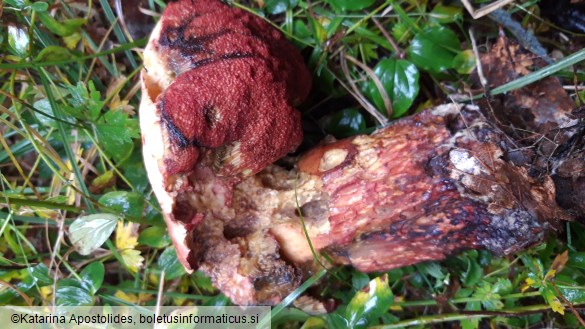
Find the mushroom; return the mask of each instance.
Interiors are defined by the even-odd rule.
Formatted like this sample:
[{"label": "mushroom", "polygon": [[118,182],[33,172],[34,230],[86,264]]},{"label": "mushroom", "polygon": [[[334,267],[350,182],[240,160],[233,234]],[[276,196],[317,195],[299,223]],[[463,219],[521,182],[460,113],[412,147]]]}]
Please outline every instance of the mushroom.
[{"label": "mushroom", "polygon": [[143,135],[144,160],[153,189],[159,201],[180,261],[189,270],[198,269],[201,256],[188,240],[202,240],[192,232],[206,217],[213,216],[200,209],[218,208],[216,215],[231,205],[233,186],[245,178],[255,174],[279,158],[296,149],[302,139],[300,113],[293,107],[306,99],[311,87],[311,77],[298,50],[287,41],[282,34],[260,18],[242,10],[231,7],[219,1],[197,1],[183,0],[169,3],[153,32],[144,53],[144,68],[142,75],[143,96],[140,107],[140,122]]},{"label": "mushroom", "polygon": [[165,178],[170,179],[175,175],[188,173],[199,161],[207,161],[217,175],[229,177],[243,177],[256,173],[268,164],[289,152],[294,151],[303,139],[299,113],[292,107],[306,98],[311,86],[311,78],[298,51],[279,33],[258,17],[244,11],[230,7],[219,1],[176,1],[169,4],[153,33],[145,52],[145,69],[142,76],[145,86],[145,94],[156,107],[156,113],[164,127],[168,149],[163,157]]},{"label": "mushroom", "polygon": [[302,137],[299,114],[293,107],[308,95],[311,79],[299,53],[279,33],[258,17],[215,0],[201,1],[180,0],[170,2],[153,32],[144,54],[143,93],[140,111],[144,158],[150,181],[159,202],[179,259],[188,271],[200,270],[211,277],[213,284],[237,304],[274,304],[279,302],[320,266],[313,251],[327,253],[335,264],[351,265],[364,272],[382,271],[427,260],[438,260],[465,249],[487,249],[499,254],[508,254],[541,241],[548,229],[555,228],[558,220],[571,218],[556,204],[554,185],[550,177],[532,178],[524,167],[511,164],[504,156],[516,147],[502,131],[488,121],[477,107],[451,104],[427,110],[384,127],[370,136],[358,136],[321,145],[300,157],[294,168],[288,170],[271,163],[298,147]]}]

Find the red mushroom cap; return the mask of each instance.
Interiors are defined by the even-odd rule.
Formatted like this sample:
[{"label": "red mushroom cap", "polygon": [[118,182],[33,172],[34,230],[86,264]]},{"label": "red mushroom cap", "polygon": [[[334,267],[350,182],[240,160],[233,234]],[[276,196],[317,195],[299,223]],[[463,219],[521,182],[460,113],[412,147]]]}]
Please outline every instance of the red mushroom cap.
[{"label": "red mushroom cap", "polygon": [[170,169],[170,174],[191,170],[198,160],[201,152],[210,153],[214,167],[220,175],[229,176],[242,172],[246,175],[256,173],[278,158],[295,149],[302,140],[300,113],[290,106],[286,98],[284,84],[277,81],[263,59],[253,57],[233,59],[220,59],[187,72],[179,76],[158,99],[158,108],[172,145],[170,158],[182,161]]},{"label": "red mushroom cap", "polygon": [[281,33],[259,17],[216,1],[183,1],[170,2],[162,17],[158,34],[153,35],[149,46],[156,53],[169,76],[169,85],[156,99],[157,108],[168,137],[170,150],[165,156],[164,163],[167,176],[190,172],[199,161],[205,159],[218,175],[243,177],[255,173],[297,147],[302,139],[300,115],[292,106],[306,98],[311,86],[311,77],[298,51],[284,37]]}]

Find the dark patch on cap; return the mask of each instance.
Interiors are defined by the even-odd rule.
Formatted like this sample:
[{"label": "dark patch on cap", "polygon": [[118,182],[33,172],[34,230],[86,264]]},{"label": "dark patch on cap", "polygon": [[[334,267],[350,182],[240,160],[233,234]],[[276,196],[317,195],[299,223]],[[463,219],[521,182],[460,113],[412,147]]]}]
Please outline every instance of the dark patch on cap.
[{"label": "dark patch on cap", "polygon": [[234,52],[235,53],[230,53],[221,55],[216,57],[212,57],[193,62],[191,66],[193,67],[191,68],[198,68],[206,65],[223,61],[228,60],[247,58],[259,58],[261,57],[257,55],[252,53],[248,53]]},{"label": "dark patch on cap", "polygon": [[208,49],[209,44],[215,40],[227,34],[233,33],[232,29],[223,29],[216,32],[200,36],[194,36],[186,37],[185,33],[192,20],[198,16],[193,16],[182,24],[176,27],[168,26],[164,28],[160,35],[159,44],[169,48],[179,50],[182,55],[186,57],[192,57],[193,55],[202,53],[213,54],[213,50]]},{"label": "dark patch on cap", "polygon": [[161,115],[162,121],[165,127],[171,138],[171,140],[174,144],[183,149],[193,145],[193,141],[190,141],[181,131],[175,124],[172,119],[168,114],[166,108],[166,101],[163,97],[158,104]]}]

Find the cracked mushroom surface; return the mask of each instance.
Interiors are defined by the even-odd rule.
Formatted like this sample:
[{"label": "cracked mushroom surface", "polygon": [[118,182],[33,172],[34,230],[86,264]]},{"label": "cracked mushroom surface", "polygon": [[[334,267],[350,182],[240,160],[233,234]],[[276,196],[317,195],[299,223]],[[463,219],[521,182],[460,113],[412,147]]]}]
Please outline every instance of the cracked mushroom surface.
[{"label": "cracked mushroom surface", "polygon": [[211,277],[213,284],[237,304],[277,304],[318,268],[303,229],[303,221],[314,250],[327,253],[336,264],[351,265],[364,272],[383,271],[427,260],[437,260],[466,249],[487,249],[499,254],[508,254],[541,241],[547,229],[555,227],[557,220],[569,218],[556,204],[554,186],[550,177],[532,178],[523,167],[506,162],[506,155],[516,147],[505,134],[485,120],[478,108],[453,104],[437,107],[398,121],[368,136],[358,136],[321,145],[301,156],[291,171],[271,163],[296,148],[301,140],[300,114],[292,107],[306,97],[310,87],[310,76],[299,53],[279,33],[258,17],[217,1],[196,1],[180,0],[169,3],[145,50],[145,69],[142,74],[143,94],[140,112],[144,158],[150,181],[161,207],[179,259],[187,270],[200,270]]},{"label": "cracked mushroom surface", "polygon": [[[273,238],[258,236],[256,263],[247,265],[240,262],[243,247],[235,243],[223,243],[229,233],[229,225],[225,229],[222,220],[234,216],[232,206],[234,185],[247,177],[255,174],[279,158],[296,149],[302,139],[300,113],[293,107],[305,99],[311,89],[311,74],[304,65],[301,55],[280,33],[259,17],[217,1],[197,1],[183,0],[170,2],[153,32],[145,51],[142,76],[143,96],[140,108],[140,119],[143,136],[144,158],[150,181],[160,204],[180,261],[188,270],[199,269],[206,262],[220,262],[233,271],[228,276],[214,275],[208,270],[218,285],[234,285],[240,293],[230,294],[233,299],[242,303],[251,303],[254,299],[248,295],[252,285],[270,285],[269,279],[260,279],[250,282],[248,277],[238,274],[244,270],[261,273],[274,271],[289,277],[293,286],[299,283],[300,277],[297,270],[278,258],[278,246]],[[251,220],[247,232],[255,232],[257,224]],[[204,252],[212,247],[216,252],[210,256]],[[284,292],[276,292],[271,295],[281,296]],[[242,235],[240,231],[234,231],[233,235]],[[275,257],[262,257],[269,254]]]}]

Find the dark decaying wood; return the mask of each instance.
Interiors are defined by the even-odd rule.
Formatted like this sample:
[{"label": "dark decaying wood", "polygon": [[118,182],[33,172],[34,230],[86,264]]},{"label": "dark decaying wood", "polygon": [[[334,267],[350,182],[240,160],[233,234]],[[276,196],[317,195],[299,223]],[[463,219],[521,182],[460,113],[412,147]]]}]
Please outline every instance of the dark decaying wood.
[{"label": "dark decaying wood", "polygon": [[[480,101],[479,105],[486,116],[508,135],[519,146],[512,159],[515,164],[526,167],[532,176],[550,175],[555,182],[557,202],[579,220],[585,221],[585,126],[583,122],[585,115],[583,108],[575,108],[574,103],[567,95],[558,79],[554,77],[548,77],[525,87]],[[545,62],[522,48],[516,43],[501,36],[489,52],[482,56],[481,61],[485,77],[489,83],[487,87],[491,89],[505,84],[529,73],[535,67],[545,67]]]},{"label": "dark decaying wood", "polygon": [[[192,133],[189,115],[198,116],[204,106],[192,105],[199,96],[219,104],[218,97],[200,84],[192,87],[193,95],[187,95],[186,81],[199,79],[199,72],[223,73],[211,64],[201,65],[201,61],[223,49],[220,45],[231,32],[208,38],[192,31],[188,38],[208,42],[218,48],[207,54],[206,48],[165,46],[159,40],[185,41],[185,29],[175,33],[170,26],[184,21],[165,13],[146,50],[143,77],[143,97],[140,110],[145,162],[153,188],[160,203],[180,261],[189,270],[201,270],[210,276],[215,286],[238,304],[275,304],[299,286],[301,282],[321,266],[314,256],[326,253],[335,265],[350,265],[364,272],[381,271],[429,260],[439,260],[466,249],[487,249],[499,255],[505,255],[539,243],[547,233],[557,229],[561,221],[583,216],[583,201],[573,196],[583,192],[583,123],[562,90],[555,90],[554,110],[547,106],[522,108],[527,114],[519,115],[517,110],[508,113],[490,102],[477,106],[454,104],[443,105],[397,121],[369,136],[358,136],[321,145],[294,160],[290,170],[271,164],[259,166],[255,159],[264,163],[291,150],[275,150],[271,156],[261,150],[254,156],[255,149],[234,149],[250,131],[249,122],[228,129],[232,155],[226,162],[237,160],[227,176],[218,162],[223,146],[220,135],[214,135],[209,147],[196,143],[181,145],[169,122],[176,124],[184,135]],[[280,117],[283,112],[295,115],[290,106],[307,95],[303,85],[286,75],[282,78],[269,77],[282,91],[276,103],[279,114],[270,120],[293,120]],[[267,67],[258,71],[246,66],[251,77],[257,72],[270,76],[279,64],[286,69],[300,64],[281,64],[278,51],[270,51],[274,44],[283,42],[281,36],[264,48],[266,53],[255,53],[245,58],[229,58],[227,62],[255,60]],[[240,20],[260,24],[247,14],[217,2],[212,12],[192,13],[195,21],[200,16],[211,22],[216,14],[237,16]],[[541,91],[526,90],[506,96],[542,104],[546,101]],[[174,1],[168,7],[181,6],[201,6],[199,1]],[[225,124],[220,114],[206,129]],[[217,111],[238,117],[229,109],[219,107]],[[224,99],[231,99],[237,91],[226,90]],[[567,198],[561,190],[566,188],[574,194]],[[267,38],[265,30],[253,42]],[[226,64],[226,57],[211,59]],[[244,27],[230,22],[236,30]],[[178,161],[188,165],[170,166]],[[527,88],[553,88],[548,85]],[[257,82],[264,88],[267,80]],[[193,154],[181,159],[181,154]],[[251,27],[246,33],[255,33]]]}]

